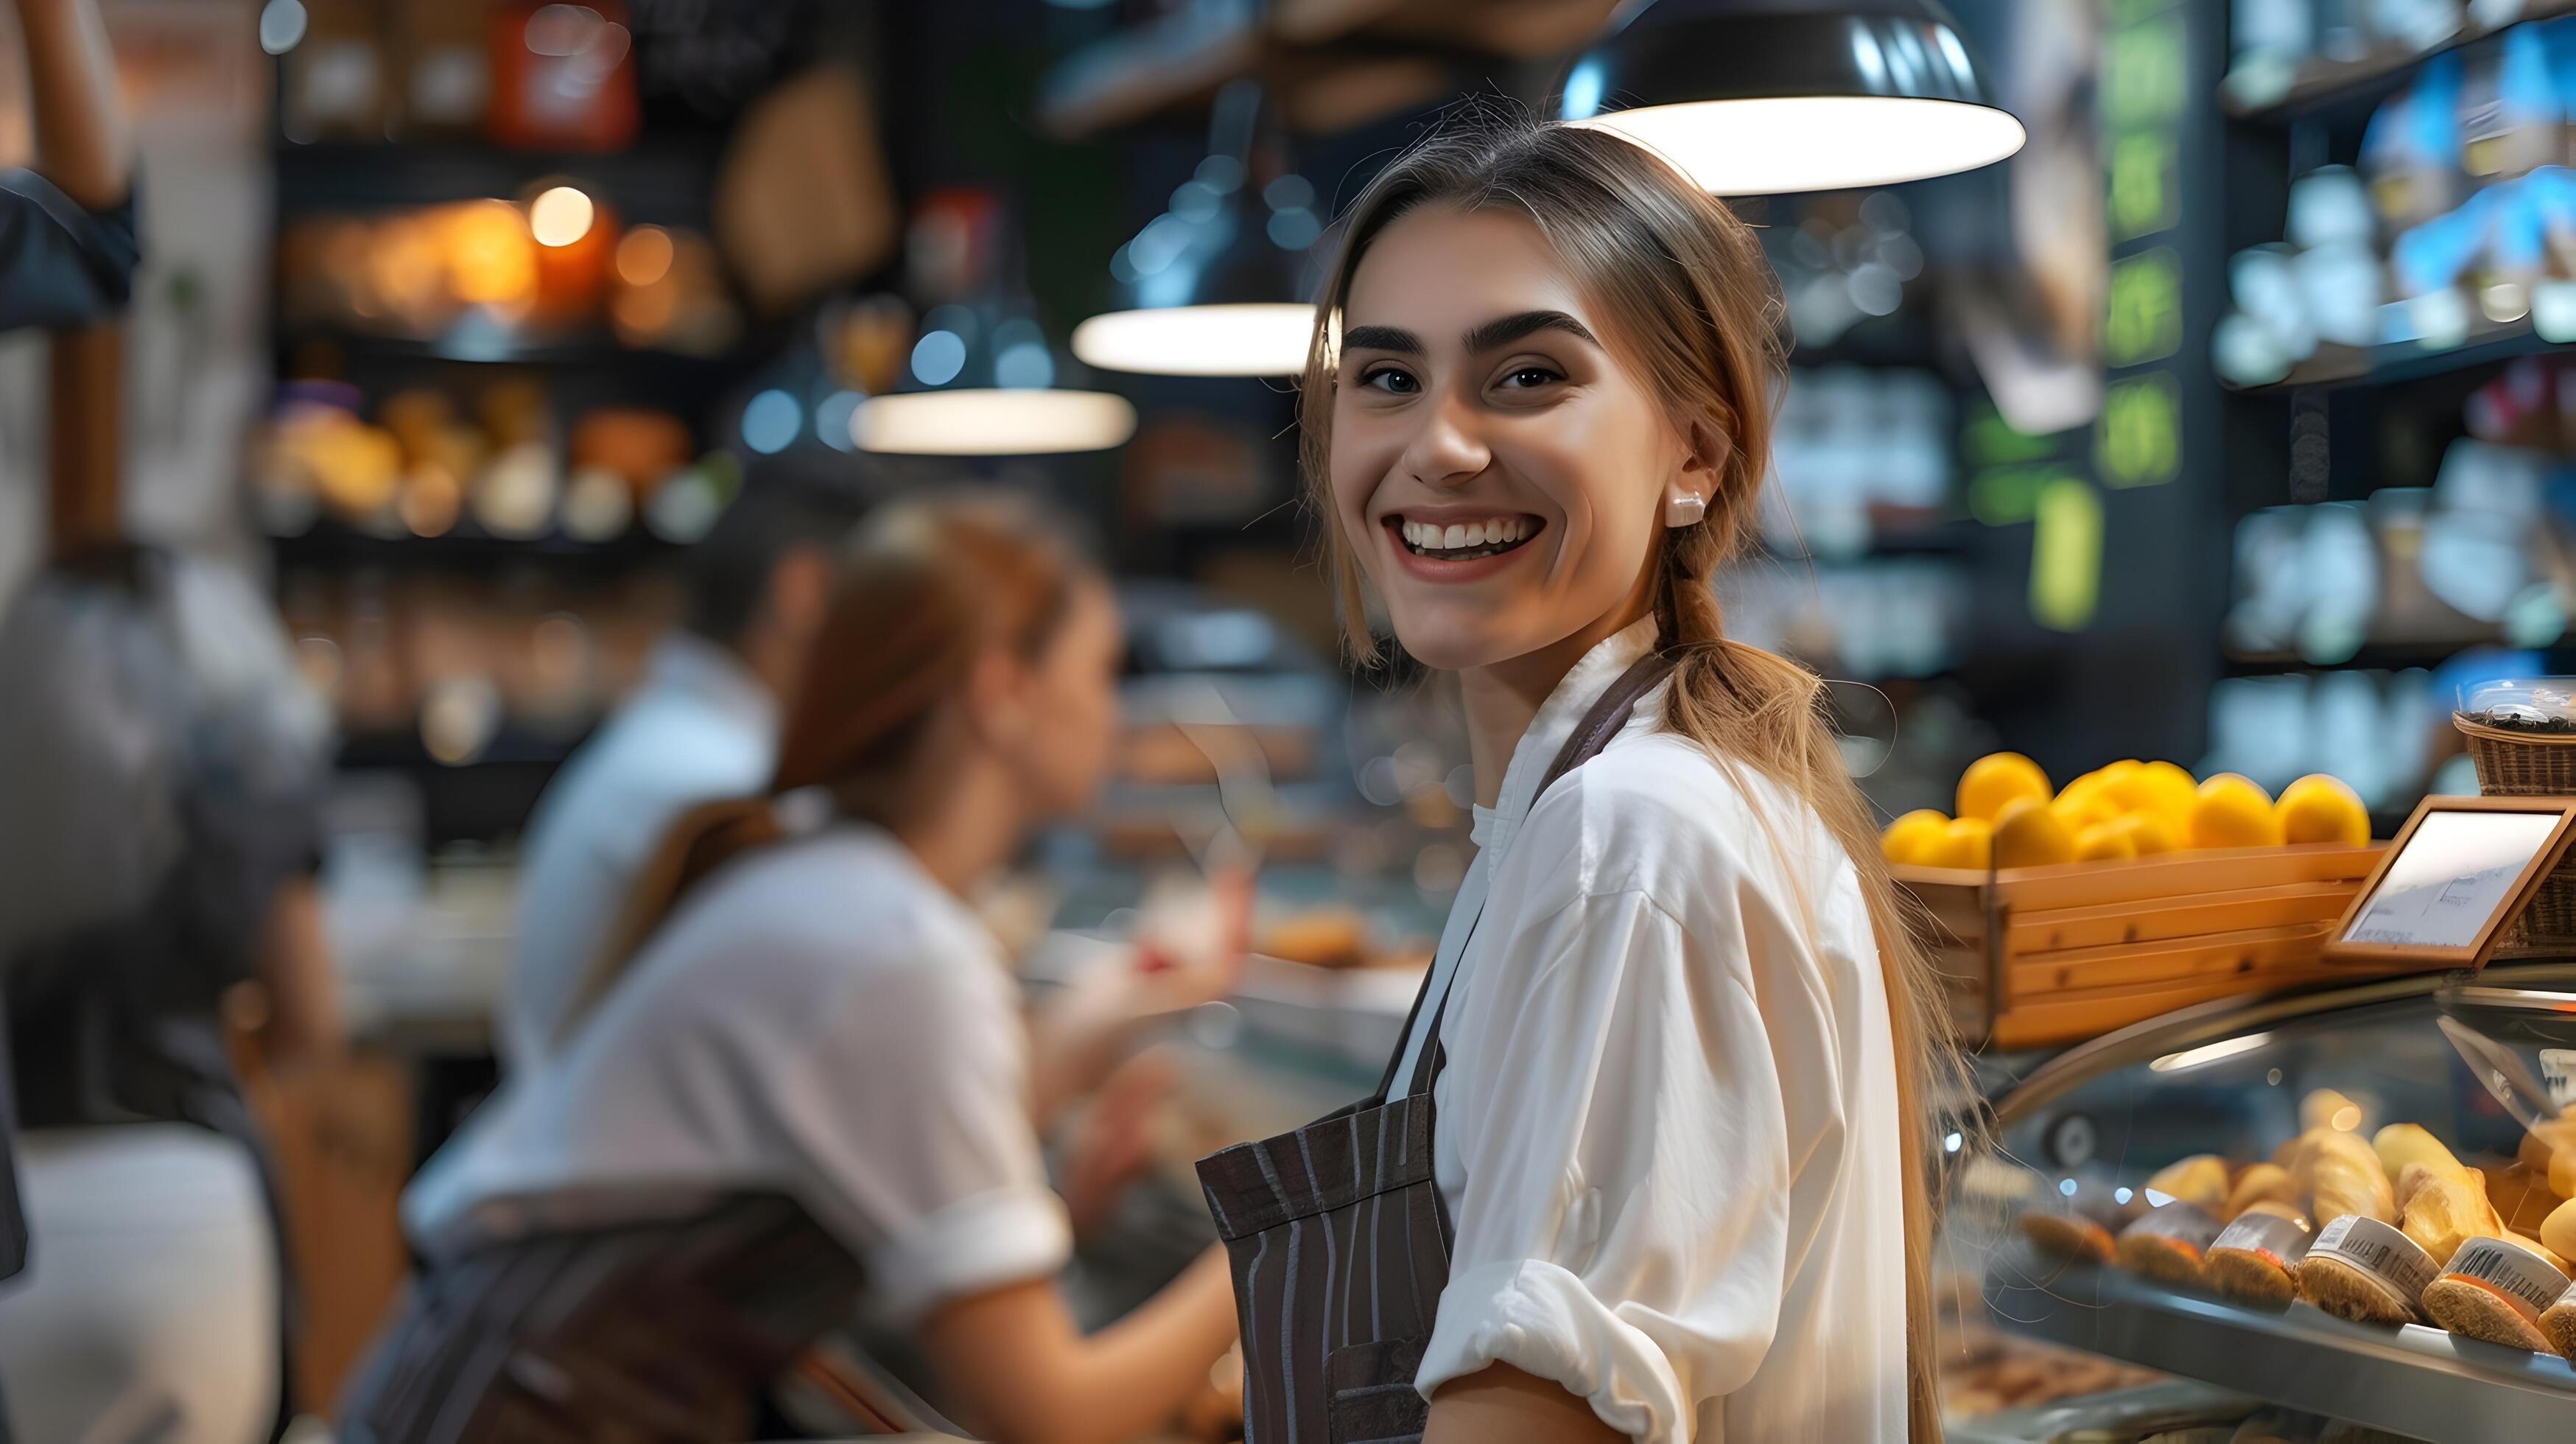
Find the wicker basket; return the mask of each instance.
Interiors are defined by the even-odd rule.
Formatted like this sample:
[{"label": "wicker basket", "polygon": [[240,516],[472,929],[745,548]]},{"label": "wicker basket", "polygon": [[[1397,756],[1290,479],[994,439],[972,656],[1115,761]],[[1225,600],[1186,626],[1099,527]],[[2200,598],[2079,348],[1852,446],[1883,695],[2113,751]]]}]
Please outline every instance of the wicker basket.
[{"label": "wicker basket", "polygon": [[[2472,759],[2482,796],[2576,796],[2576,734],[2539,734],[2507,730],[2472,721],[2456,713],[2453,720]],[[2518,946],[2547,947],[2560,942],[2576,946],[2576,850],[2536,892],[2530,906],[2514,926],[2521,936],[2511,940]]]}]

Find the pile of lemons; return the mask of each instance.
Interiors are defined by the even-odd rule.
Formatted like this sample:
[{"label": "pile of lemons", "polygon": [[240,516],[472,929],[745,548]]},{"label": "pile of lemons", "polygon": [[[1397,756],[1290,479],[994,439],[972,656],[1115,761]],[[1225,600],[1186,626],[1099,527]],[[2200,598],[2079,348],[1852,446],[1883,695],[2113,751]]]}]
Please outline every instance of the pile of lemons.
[{"label": "pile of lemons", "polygon": [[2367,809],[2350,787],[2326,773],[2301,777],[2274,800],[2261,786],[2236,773],[2221,773],[2196,782],[2188,771],[2168,761],[2117,761],[2053,790],[2046,773],[2026,756],[2005,751],[1981,758],[1966,769],[1956,788],[1956,818],[1925,808],[1891,822],[1881,837],[1885,855],[1893,863],[1952,868],[2022,867],[2095,860],[2120,860],[2184,850],[2330,842],[2359,845],[2371,839]]}]

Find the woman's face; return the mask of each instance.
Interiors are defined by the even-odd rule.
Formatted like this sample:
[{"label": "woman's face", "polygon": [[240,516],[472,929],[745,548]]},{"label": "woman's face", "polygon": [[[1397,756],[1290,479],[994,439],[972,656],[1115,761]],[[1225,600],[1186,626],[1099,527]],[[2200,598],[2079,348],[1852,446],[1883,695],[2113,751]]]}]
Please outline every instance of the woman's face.
[{"label": "woman's face", "polygon": [[1366,576],[1383,598],[1402,646],[1428,665],[1452,670],[1488,666],[1536,652],[1602,623],[1624,620],[1640,592],[1668,486],[1678,479],[1706,494],[1707,471],[1694,469],[1681,433],[1643,379],[1607,347],[1611,332],[1534,224],[1514,211],[1426,205],[1384,229],[1361,259],[1344,305],[1330,448],[1332,506]]},{"label": "woman's face", "polygon": [[1116,606],[1108,587],[1097,579],[1084,579],[1071,590],[1067,610],[1047,644],[1019,679],[1016,724],[1003,734],[1033,821],[1080,813],[1090,805],[1106,775],[1119,736],[1120,718],[1117,684],[1123,652],[1123,638]]}]

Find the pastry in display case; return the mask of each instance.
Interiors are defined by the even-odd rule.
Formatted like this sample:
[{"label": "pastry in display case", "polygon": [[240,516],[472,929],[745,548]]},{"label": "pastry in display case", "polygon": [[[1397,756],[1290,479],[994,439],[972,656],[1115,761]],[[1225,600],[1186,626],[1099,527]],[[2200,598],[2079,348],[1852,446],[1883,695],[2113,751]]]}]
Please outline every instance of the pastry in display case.
[{"label": "pastry in display case", "polygon": [[[1982,1296],[1965,1305],[1960,1327],[2051,1344],[2309,1417],[2254,1436],[2198,1420],[2177,1438],[2401,1437],[2443,1442],[2576,1437],[2576,1202],[2576,961],[2538,960],[2459,972],[2363,979],[2187,1008],[2067,1050],[1991,1093],[1992,1130],[1952,1172],[1949,1229],[1953,1257],[1982,1259]],[[2152,1437],[2057,1423],[2025,1437]]]}]

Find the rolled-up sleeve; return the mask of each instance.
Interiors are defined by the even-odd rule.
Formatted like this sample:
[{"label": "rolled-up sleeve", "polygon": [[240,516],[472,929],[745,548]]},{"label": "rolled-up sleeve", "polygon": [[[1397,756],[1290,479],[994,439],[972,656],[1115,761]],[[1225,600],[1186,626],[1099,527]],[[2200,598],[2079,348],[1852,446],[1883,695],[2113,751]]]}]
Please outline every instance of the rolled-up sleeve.
[{"label": "rolled-up sleeve", "polygon": [[947,1302],[998,1286],[1053,1276],[1070,1259],[1071,1233],[1063,1203],[1050,1187],[1026,1101],[1027,1060],[1024,1027],[1007,988],[977,971],[997,971],[981,957],[965,954],[874,978],[805,1053],[800,1075],[781,1100],[783,1113],[816,1177],[815,1194],[847,1215],[862,1238],[874,1306],[889,1321],[907,1325]]},{"label": "rolled-up sleeve", "polygon": [[1742,920],[1722,885],[1694,903],[1690,930],[1642,890],[1580,895],[1494,941],[1442,1033],[1449,1051],[1438,1126],[1453,1138],[1464,1172],[1451,1274],[1416,1383],[1427,1397],[1442,1384],[1503,1363],[1586,1398],[1603,1423],[1640,1441],[1686,1439],[1703,1402],[1742,1388],[1763,1361],[1777,1325],[1788,1253],[1791,1144],[1774,1037],[1751,988]]}]

